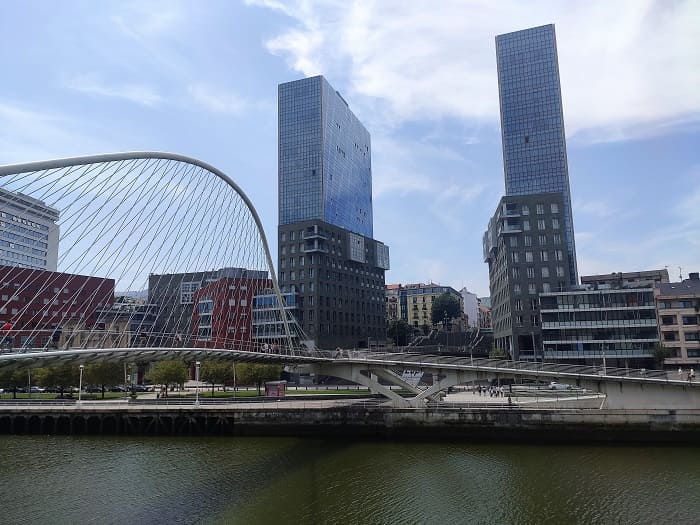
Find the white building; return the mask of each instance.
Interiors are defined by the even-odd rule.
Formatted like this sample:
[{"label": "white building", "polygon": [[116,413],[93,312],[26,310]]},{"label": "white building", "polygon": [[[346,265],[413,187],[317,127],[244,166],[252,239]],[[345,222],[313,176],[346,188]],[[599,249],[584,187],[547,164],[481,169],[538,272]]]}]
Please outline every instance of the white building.
[{"label": "white building", "polygon": [[479,311],[479,301],[477,295],[468,291],[466,286],[459,291],[463,299],[464,311],[468,319],[468,327],[478,327]]},{"label": "white building", "polygon": [[47,205],[41,201],[20,193],[8,191],[0,188],[0,265],[57,271],[59,227],[56,223],[59,218],[59,211]]}]

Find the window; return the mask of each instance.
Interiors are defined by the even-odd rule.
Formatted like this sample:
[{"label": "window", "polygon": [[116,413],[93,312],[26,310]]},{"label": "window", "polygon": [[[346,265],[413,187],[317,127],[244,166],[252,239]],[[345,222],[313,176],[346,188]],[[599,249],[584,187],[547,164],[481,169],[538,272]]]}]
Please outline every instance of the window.
[{"label": "window", "polygon": [[514,279],[518,279],[520,276],[519,268],[515,267],[513,268],[512,269],[512,276]]},{"label": "window", "polygon": [[555,260],[560,261],[564,260],[563,259],[563,251],[561,250],[554,250]]},{"label": "window", "polygon": [[528,267],[527,270],[527,276],[529,279],[533,279],[534,277],[534,268],[532,267]]},{"label": "window", "polygon": [[291,244],[290,247],[290,254],[295,254],[296,252],[296,246],[295,244]]},{"label": "window", "polygon": [[526,205],[522,205],[522,207],[521,211],[522,215],[529,215],[529,207]]},{"label": "window", "polygon": [[676,324],[676,320],[675,316],[663,316],[661,317],[662,321],[662,325],[674,325]]},{"label": "window", "polygon": [[666,341],[678,341],[678,332],[663,332],[663,339]]},{"label": "window", "polygon": [[555,214],[559,212],[558,204],[556,203],[551,203],[550,205],[550,209],[552,214]]},{"label": "window", "polygon": [[548,252],[545,250],[541,250],[540,253],[540,260],[543,262],[547,262],[548,260]]},{"label": "window", "polygon": [[547,267],[542,267],[541,270],[541,276],[544,278],[548,278],[549,276],[549,268]]},{"label": "window", "polygon": [[521,310],[522,310],[522,304],[520,299],[516,299],[514,302],[514,308],[516,311]]},{"label": "window", "polygon": [[529,263],[533,262],[533,252],[529,251],[526,251],[525,254],[525,261]]},{"label": "window", "polygon": [[534,326],[539,326],[539,316],[537,315],[532,315],[531,318],[531,325]]},{"label": "window", "polygon": [[545,281],[542,285],[542,289],[543,293],[549,293],[551,290],[550,284],[546,282]]},{"label": "window", "polygon": [[286,242],[286,232],[282,232],[281,235],[281,242]]},{"label": "window", "polygon": [[683,325],[694,325],[698,324],[698,321],[697,316],[686,316],[684,315],[682,319]]},{"label": "window", "polygon": [[553,243],[557,244],[561,244],[561,234],[557,233],[556,232],[553,236]]},{"label": "window", "polygon": [[536,212],[539,216],[540,215],[544,214],[544,204],[537,204],[536,207]]},{"label": "window", "polygon": [[559,277],[563,277],[564,275],[564,268],[561,266],[557,266],[556,269],[556,276]]},{"label": "window", "polygon": [[688,341],[700,341],[700,333],[698,332],[686,332],[685,335],[685,340]]},{"label": "window", "polygon": [[539,230],[545,230],[545,220],[543,219],[538,219],[537,223],[538,229]]},{"label": "window", "polygon": [[530,283],[529,285],[528,283],[528,293],[533,295],[536,294],[536,286],[534,283]]},{"label": "window", "polygon": [[523,323],[523,319],[522,315],[516,315],[516,326],[522,326]]},{"label": "window", "polygon": [[295,231],[291,231],[290,234],[290,240],[293,241],[296,239],[296,234],[295,236],[296,232]]},{"label": "window", "polygon": [[517,237],[511,236],[510,239],[510,246],[512,247],[516,247],[518,246]]},{"label": "window", "polygon": [[516,252],[512,252],[511,255],[512,262],[516,263],[519,262],[519,254]]},{"label": "window", "polygon": [[286,255],[286,246],[283,245],[280,250],[281,255]]},{"label": "window", "polygon": [[180,299],[180,304],[193,304],[193,297],[194,293],[201,287],[201,281],[197,281],[195,282],[181,282]]},{"label": "window", "polygon": [[530,230],[530,224],[529,220],[525,219],[527,220],[523,220],[523,230],[528,231]]},{"label": "window", "polygon": [[559,219],[557,218],[552,218],[552,228],[555,229],[559,229],[560,225],[559,224]]},{"label": "window", "polygon": [[538,238],[538,243],[540,246],[545,245],[547,244],[547,240],[546,235],[539,235]]},{"label": "window", "polygon": [[516,294],[520,294],[521,292],[521,288],[519,284],[514,284],[513,289],[513,293]]},{"label": "window", "polygon": [[532,237],[528,235],[524,236],[524,246],[528,247],[531,246],[532,246]]},{"label": "window", "polygon": [[533,310],[537,310],[539,307],[539,299],[537,298],[530,298],[529,303],[530,309]]}]

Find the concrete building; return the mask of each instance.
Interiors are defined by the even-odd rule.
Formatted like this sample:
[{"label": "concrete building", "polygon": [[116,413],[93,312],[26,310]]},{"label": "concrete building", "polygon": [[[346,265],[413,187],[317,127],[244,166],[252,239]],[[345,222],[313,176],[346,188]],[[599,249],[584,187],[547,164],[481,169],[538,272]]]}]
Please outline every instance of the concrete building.
[{"label": "concrete building", "polygon": [[57,223],[59,216],[59,211],[47,205],[43,202],[18,192],[11,192],[0,188],[0,265],[53,271],[57,270],[59,227]]},{"label": "concrete building", "polygon": [[700,279],[697,271],[689,274],[688,279],[675,283],[657,283],[654,289],[654,296],[656,301],[658,316],[658,322],[661,344],[672,351],[673,355],[665,360],[665,364],[672,367],[681,366],[695,366],[700,364]]},{"label": "concrete building", "polygon": [[470,327],[477,327],[479,324],[479,300],[476,294],[468,291],[466,286],[459,291],[462,297],[464,313],[466,317],[467,325]]},{"label": "concrete building", "polygon": [[659,342],[656,323],[656,311],[653,288],[647,284],[633,283],[614,288],[609,285],[601,284],[597,286],[583,285],[569,291],[540,293],[543,350],[545,362],[563,361],[571,363],[600,365],[605,360],[608,366],[647,368],[654,366],[654,348]]},{"label": "concrete building", "polygon": [[[267,347],[274,350],[276,346],[281,348],[287,346],[288,338],[278,306],[278,299],[272,288],[260,292],[253,296],[253,344],[260,348]],[[293,293],[283,293],[284,309],[295,317],[297,294]],[[298,334],[290,328],[293,343],[297,341]]]},{"label": "concrete building", "polygon": [[495,346],[516,359],[535,359],[537,350],[542,348],[539,312],[539,294],[568,289],[570,281],[567,247],[562,220],[562,193],[503,196],[483,238],[483,256],[489,267],[491,310]]},{"label": "concrete building", "polygon": [[[212,306],[215,296],[218,303],[218,317],[225,316],[224,334],[217,332],[217,341],[228,338],[228,326],[242,328],[242,318],[236,317],[229,320],[229,302],[233,301],[236,308],[233,313],[242,313],[237,307],[244,307],[248,319],[245,325],[250,340],[252,296],[264,289],[269,288],[268,272],[229,267],[211,271],[170,274],[150,274],[149,279],[148,304],[157,305],[158,310],[149,343],[164,346],[194,346],[199,339],[199,320],[194,324],[195,311],[199,312],[199,301],[213,301],[207,305]],[[224,291],[217,287],[206,287],[223,279],[232,279]],[[230,340],[242,335],[242,331],[231,333]],[[207,288],[204,293],[198,293],[201,288]],[[201,327],[205,334],[204,323]],[[214,320],[213,314],[208,320]],[[205,343],[203,334],[201,343]],[[226,324],[230,320],[232,324]]]},{"label": "concrete building", "polygon": [[560,216],[562,232],[566,242],[569,284],[575,285],[578,281],[569,178],[555,30],[555,25],[551,24],[496,36],[496,49],[505,183],[506,196],[560,192],[562,198]]},{"label": "concrete building", "polygon": [[299,324],[319,348],[361,347],[384,342],[386,337],[384,285],[385,271],[389,269],[389,248],[373,238],[371,151],[369,134],[342,97],[322,76],[317,76],[279,85],[279,145],[278,174],[279,190],[278,269],[280,286],[283,292],[297,294],[295,315]]}]

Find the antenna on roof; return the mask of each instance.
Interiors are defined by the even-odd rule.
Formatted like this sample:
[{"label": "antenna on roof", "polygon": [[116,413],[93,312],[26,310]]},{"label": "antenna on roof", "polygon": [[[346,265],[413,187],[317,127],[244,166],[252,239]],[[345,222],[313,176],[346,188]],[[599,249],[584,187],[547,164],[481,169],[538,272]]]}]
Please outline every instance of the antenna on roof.
[{"label": "antenna on roof", "polygon": [[679,266],[678,269],[679,267],[679,279],[680,281],[684,280],[682,278],[682,267]]}]

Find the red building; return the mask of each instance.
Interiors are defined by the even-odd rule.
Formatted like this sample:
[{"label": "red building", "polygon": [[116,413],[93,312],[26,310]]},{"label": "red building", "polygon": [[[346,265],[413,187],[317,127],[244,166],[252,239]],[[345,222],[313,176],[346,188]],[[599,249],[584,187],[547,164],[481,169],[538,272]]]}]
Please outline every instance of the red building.
[{"label": "red building", "polygon": [[96,311],[101,308],[109,308],[114,302],[115,281],[111,279],[7,266],[0,266],[0,345],[3,349],[16,348],[48,348],[56,345],[64,330],[68,328],[72,330],[89,329],[95,324],[97,317]]},{"label": "red building", "polygon": [[272,286],[271,280],[267,278],[228,277],[219,279],[210,283],[196,291],[193,298],[194,306],[192,329],[193,338],[197,347],[254,350],[252,340],[252,318],[253,296]]}]

